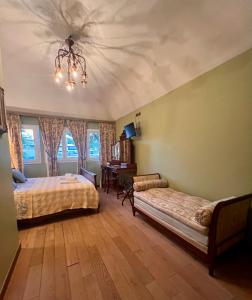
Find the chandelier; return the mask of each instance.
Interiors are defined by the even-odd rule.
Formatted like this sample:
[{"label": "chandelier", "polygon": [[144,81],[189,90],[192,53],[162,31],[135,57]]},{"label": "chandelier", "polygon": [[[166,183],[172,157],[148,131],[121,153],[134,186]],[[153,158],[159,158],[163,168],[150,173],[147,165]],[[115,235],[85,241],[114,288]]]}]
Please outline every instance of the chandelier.
[{"label": "chandelier", "polygon": [[87,82],[86,63],[86,58],[81,55],[82,53],[81,49],[77,46],[73,39],[71,35],[65,40],[66,46],[58,50],[58,54],[55,59],[55,82],[59,83],[66,78],[65,82],[65,86],[68,91],[72,91],[74,88],[78,80],[80,81],[83,87],[86,87]]}]

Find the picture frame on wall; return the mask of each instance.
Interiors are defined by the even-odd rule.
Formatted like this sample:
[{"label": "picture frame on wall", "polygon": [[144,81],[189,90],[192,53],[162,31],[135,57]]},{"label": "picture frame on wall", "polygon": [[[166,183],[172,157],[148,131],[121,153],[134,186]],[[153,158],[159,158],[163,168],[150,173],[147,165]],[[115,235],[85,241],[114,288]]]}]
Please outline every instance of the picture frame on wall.
[{"label": "picture frame on wall", "polygon": [[2,134],[6,132],[7,132],[7,127],[6,112],[4,100],[4,90],[1,86],[0,88],[0,134]]}]

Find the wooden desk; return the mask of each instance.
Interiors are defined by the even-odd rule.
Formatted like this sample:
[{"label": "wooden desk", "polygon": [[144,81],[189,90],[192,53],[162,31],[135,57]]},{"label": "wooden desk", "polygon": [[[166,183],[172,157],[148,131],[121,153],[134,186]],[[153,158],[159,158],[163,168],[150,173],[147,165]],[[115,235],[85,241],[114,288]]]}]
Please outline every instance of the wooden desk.
[{"label": "wooden desk", "polygon": [[101,166],[102,170],[102,183],[104,187],[106,192],[109,193],[109,191],[111,184],[114,186],[117,192],[117,199],[121,193],[121,186],[119,180],[120,175],[125,175],[129,174],[129,176],[133,176],[137,174],[137,165],[135,164],[128,164],[127,167],[121,167],[121,165],[111,165]]}]

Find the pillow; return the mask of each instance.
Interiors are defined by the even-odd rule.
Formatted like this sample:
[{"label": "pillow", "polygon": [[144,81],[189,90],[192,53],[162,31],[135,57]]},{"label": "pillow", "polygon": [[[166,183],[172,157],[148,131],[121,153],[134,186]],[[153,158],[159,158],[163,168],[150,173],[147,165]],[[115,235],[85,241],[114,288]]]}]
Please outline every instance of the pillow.
[{"label": "pillow", "polygon": [[140,182],[135,182],[133,185],[134,190],[138,192],[147,190],[153,188],[167,188],[168,186],[168,181],[163,179],[154,179],[152,180],[147,180]]},{"label": "pillow", "polygon": [[160,179],[160,178],[159,174],[148,174],[150,175],[146,175],[134,176],[133,179],[135,183],[137,182],[141,182],[149,180],[153,180]]},{"label": "pillow", "polygon": [[20,183],[24,183],[28,180],[27,179],[23,174],[23,173],[16,169],[12,169],[12,175],[15,182]]},{"label": "pillow", "polygon": [[12,183],[13,189],[14,191],[17,187],[17,183],[13,180]]},{"label": "pillow", "polygon": [[231,199],[236,198],[233,196],[230,197],[221,199],[210,203],[198,209],[195,214],[195,219],[200,225],[204,226],[209,227],[211,222],[212,216],[214,209],[218,203],[230,200]]}]

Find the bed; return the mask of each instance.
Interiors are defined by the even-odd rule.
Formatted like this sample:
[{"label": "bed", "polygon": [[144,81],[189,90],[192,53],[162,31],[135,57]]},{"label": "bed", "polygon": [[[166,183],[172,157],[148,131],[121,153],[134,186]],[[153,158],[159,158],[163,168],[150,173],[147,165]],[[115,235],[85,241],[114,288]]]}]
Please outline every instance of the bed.
[{"label": "bed", "polygon": [[203,198],[186,194],[175,190],[169,187],[168,182],[160,179],[160,174],[151,174],[133,177],[134,184],[133,203],[133,215],[138,212],[144,215],[148,218],[156,223],[178,242],[204,259],[209,263],[209,274],[213,276],[216,257],[241,241],[245,240],[247,235],[247,224],[249,207],[252,200],[252,194],[236,197],[231,197],[212,202]]},{"label": "bed", "polygon": [[74,175],[76,180],[71,181],[64,176],[34,178],[30,178],[24,183],[17,184],[17,187],[14,192],[14,198],[16,207],[18,224],[20,226],[26,224],[36,223],[51,217],[73,214],[75,211],[79,213],[87,209],[91,209],[97,212],[99,211],[99,195],[96,189],[96,179],[95,174],[84,169],[81,170],[81,175]]}]

